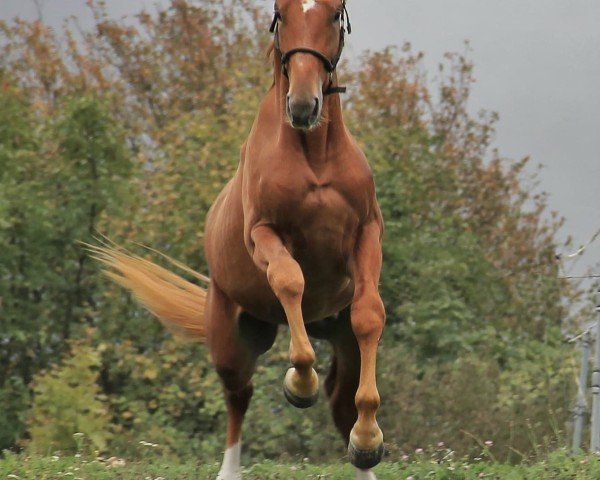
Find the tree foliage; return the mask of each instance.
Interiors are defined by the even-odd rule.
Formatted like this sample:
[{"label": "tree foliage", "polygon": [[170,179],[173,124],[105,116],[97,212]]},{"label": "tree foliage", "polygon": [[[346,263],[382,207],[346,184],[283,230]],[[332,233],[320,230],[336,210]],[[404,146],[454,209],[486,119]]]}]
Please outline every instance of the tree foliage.
[{"label": "tree foliage", "polygon": [[[269,44],[267,15],[255,1],[173,0],[168,8],[141,13],[133,24],[110,19],[101,1],[89,2],[96,21],[93,31],[82,32],[70,27],[60,36],[39,22],[0,23],[0,226],[0,362],[0,408],[15,413],[0,430],[0,447],[10,447],[30,435],[37,446],[48,433],[25,424],[32,378],[37,385],[56,381],[56,371],[39,374],[65,356],[63,371],[76,367],[87,371],[82,358],[101,358],[99,378],[87,378],[88,393],[96,398],[95,381],[106,398],[114,434],[107,448],[132,456],[141,455],[139,441],[161,443],[161,454],[212,457],[220,450],[225,415],[218,384],[203,348],[176,343],[116,288],[106,284],[77,241],[91,241],[98,230],[121,242],[139,242],[152,246],[201,270],[206,269],[201,247],[204,216],[210,204],[237,166],[239,147],[250,128],[261,95],[269,85],[271,67],[264,54]],[[427,81],[421,56],[407,47],[364,53],[357,68],[345,67],[352,88],[345,104],[347,119],[372,163],[386,225],[382,290],[388,313],[388,328],[381,348],[382,421],[391,447],[408,448],[445,441],[461,452],[469,452],[479,438],[495,437],[495,449],[511,461],[511,451],[529,452],[561,439],[573,390],[571,352],[561,345],[566,305],[579,294],[557,279],[556,232],[562,221],[546,211],[546,197],[525,173],[528,160],[510,161],[491,148],[496,114],[471,115],[468,103],[474,68],[463,55],[448,55],[433,84]],[[335,436],[324,404],[311,415],[281,409],[280,381],[285,367],[285,341],[280,341],[261,366],[247,437],[253,457],[272,457],[302,451],[317,459],[338,455],[330,446]],[[67,348],[70,339],[82,338],[90,325],[96,328],[92,347],[83,355]],[[34,406],[60,402],[49,389],[37,389]]]}]

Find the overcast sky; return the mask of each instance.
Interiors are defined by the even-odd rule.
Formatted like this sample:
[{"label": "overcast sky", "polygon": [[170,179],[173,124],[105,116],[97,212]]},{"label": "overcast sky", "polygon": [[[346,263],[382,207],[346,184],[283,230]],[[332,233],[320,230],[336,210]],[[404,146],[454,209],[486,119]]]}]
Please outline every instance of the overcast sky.
[{"label": "overcast sky", "polygon": [[[534,165],[543,164],[540,188],[550,193],[550,207],[567,218],[561,237],[573,236],[575,247],[587,242],[600,225],[600,0],[347,0],[354,31],[348,39],[347,55],[354,59],[363,49],[376,49],[409,41],[415,50],[424,52],[430,72],[443,58],[444,51],[464,51],[464,40],[470,40],[477,81],[474,87],[470,108],[474,113],[482,109],[497,111],[500,115],[495,145],[503,156],[516,159],[531,155]],[[66,16],[76,15],[88,26],[90,17],[83,0],[40,0],[45,22],[58,27]],[[37,18],[33,0],[0,0],[0,19],[10,19],[17,15],[26,18]],[[168,0],[106,0],[110,12],[116,17],[128,15],[155,4],[167,4]],[[573,267],[571,274],[584,274],[589,268],[596,267],[594,273],[600,273],[600,238]],[[273,0],[261,0],[267,10],[271,11]]]}]

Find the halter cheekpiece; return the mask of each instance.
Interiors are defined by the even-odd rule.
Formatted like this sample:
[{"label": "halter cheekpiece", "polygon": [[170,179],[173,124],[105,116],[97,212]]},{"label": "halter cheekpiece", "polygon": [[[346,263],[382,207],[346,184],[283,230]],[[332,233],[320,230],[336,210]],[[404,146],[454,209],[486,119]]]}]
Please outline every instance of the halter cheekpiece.
[{"label": "halter cheekpiece", "polygon": [[301,47],[293,48],[285,52],[281,51],[279,39],[279,22],[282,18],[276,7],[275,9],[272,22],[269,31],[274,34],[274,45],[276,50],[280,55],[283,68],[283,74],[288,78],[287,65],[293,55],[300,53],[307,53],[317,58],[323,63],[325,70],[329,73],[330,81],[329,85],[323,93],[325,96],[333,94],[342,93],[346,93],[346,87],[333,86],[333,74],[340,60],[344,46],[346,30],[346,25],[348,34],[352,31],[345,0],[342,3],[342,8],[339,12],[340,29],[338,53],[331,59],[319,51],[305,47]]}]

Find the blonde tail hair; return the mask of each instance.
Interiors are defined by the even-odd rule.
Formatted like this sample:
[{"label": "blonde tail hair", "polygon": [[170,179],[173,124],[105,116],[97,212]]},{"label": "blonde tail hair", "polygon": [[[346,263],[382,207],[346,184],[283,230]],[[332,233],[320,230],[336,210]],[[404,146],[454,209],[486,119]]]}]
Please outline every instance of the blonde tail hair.
[{"label": "blonde tail hair", "polygon": [[[92,253],[94,258],[100,261],[106,268],[104,272],[108,277],[131,292],[142,305],[160,320],[163,325],[173,333],[188,340],[203,342],[206,337],[204,315],[206,299],[206,290],[188,281],[176,274],[150,261],[130,253],[117,245],[109,245],[105,244],[101,246],[95,245],[85,245]],[[209,278],[196,272],[177,261],[159,252],[154,251],[175,266],[203,282],[208,283]]]}]

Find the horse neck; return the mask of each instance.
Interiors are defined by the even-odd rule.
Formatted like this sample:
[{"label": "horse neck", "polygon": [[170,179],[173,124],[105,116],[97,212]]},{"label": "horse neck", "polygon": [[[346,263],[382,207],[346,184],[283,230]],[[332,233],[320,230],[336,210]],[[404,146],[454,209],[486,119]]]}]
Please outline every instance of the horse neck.
[{"label": "horse neck", "polygon": [[[292,128],[288,121],[286,111],[286,97],[289,86],[288,80],[282,73],[282,67],[280,62],[276,59],[274,71],[274,83],[276,107],[278,112],[280,139],[289,145],[297,145],[305,154],[307,161],[313,164],[326,163],[328,151],[331,145],[339,146],[346,136],[346,129],[343,121],[340,94],[334,94],[324,97],[322,115],[323,121],[319,126],[307,132]],[[334,71],[333,83],[337,86],[337,75]]]}]

